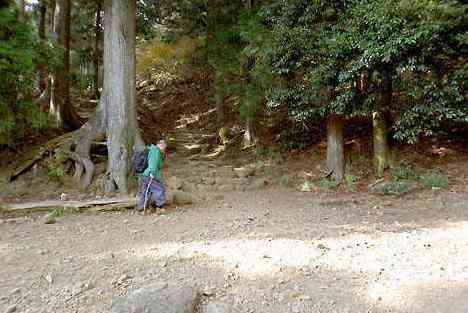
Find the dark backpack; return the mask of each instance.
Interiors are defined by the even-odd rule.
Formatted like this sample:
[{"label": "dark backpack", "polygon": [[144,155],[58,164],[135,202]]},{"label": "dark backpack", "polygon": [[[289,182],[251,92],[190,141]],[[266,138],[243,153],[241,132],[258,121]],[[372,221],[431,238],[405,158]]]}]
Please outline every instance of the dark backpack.
[{"label": "dark backpack", "polygon": [[148,158],[149,150],[147,147],[143,150],[139,151],[134,151],[134,154],[132,160],[132,165],[133,173],[136,175],[142,174],[146,169],[148,166]]}]

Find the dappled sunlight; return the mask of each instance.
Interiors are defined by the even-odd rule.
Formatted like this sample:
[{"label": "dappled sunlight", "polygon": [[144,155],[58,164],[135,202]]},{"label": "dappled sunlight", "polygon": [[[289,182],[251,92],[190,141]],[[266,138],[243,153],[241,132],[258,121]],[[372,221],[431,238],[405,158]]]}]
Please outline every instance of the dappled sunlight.
[{"label": "dappled sunlight", "polygon": [[450,283],[468,284],[468,260],[464,256],[468,255],[468,222],[447,223],[444,227],[399,233],[361,234],[352,234],[343,237],[318,240],[303,240],[278,238],[262,239],[237,238],[213,241],[184,243],[172,242],[137,247],[129,258],[172,259],[190,259],[195,258],[205,265],[223,268],[228,271],[234,271],[247,278],[280,275],[285,268],[308,269],[313,270],[317,267],[341,275],[363,276],[366,283],[358,288],[357,292],[365,296],[368,301],[387,306],[400,303],[402,298],[411,301],[411,297],[417,297],[419,286],[432,286],[436,288]]},{"label": "dappled sunlight", "polygon": [[211,242],[183,244],[177,243],[166,243],[151,247],[142,248],[135,252],[135,257],[171,258],[169,257],[186,258],[205,256],[214,261],[222,261],[227,268],[248,276],[263,275],[271,275],[280,271],[282,267],[300,267],[309,265],[321,255],[320,251],[314,248],[311,243],[305,242],[300,240],[282,239],[271,240],[267,239],[257,240],[235,239]]}]

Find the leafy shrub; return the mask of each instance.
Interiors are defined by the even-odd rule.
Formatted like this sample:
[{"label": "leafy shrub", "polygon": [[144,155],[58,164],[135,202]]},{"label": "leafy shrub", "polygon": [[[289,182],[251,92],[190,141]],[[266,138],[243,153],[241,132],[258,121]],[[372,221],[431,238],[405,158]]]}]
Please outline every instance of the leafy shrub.
[{"label": "leafy shrub", "polygon": [[346,175],[345,178],[346,185],[348,190],[351,191],[355,191],[356,184],[357,178],[356,176],[352,175]]},{"label": "leafy shrub", "polygon": [[310,182],[306,181],[302,184],[301,189],[301,191],[305,192],[309,192],[312,191],[313,186]]},{"label": "leafy shrub", "polygon": [[195,51],[200,43],[197,40],[186,37],[182,37],[175,42],[165,42],[159,38],[155,38],[138,50],[137,67],[137,72],[149,76],[150,79],[156,83],[173,80],[179,76],[180,70],[182,65],[187,63],[189,59]]},{"label": "leafy shrub", "polygon": [[320,179],[319,185],[321,188],[329,190],[333,190],[337,189],[340,183],[333,180],[326,179],[322,179],[321,181]]},{"label": "leafy shrub", "polygon": [[28,100],[34,91],[37,65],[41,64],[50,69],[56,65],[58,53],[45,40],[41,41],[35,32],[32,23],[19,20],[18,11],[14,5],[0,8],[0,121],[0,145],[13,145],[26,135],[34,131],[52,126],[46,113],[42,112],[37,104]]},{"label": "leafy shrub", "polygon": [[281,160],[281,153],[273,148],[269,147],[258,146],[256,149],[256,154],[261,157],[264,157],[276,162]]},{"label": "leafy shrub", "polygon": [[375,192],[380,193],[387,195],[400,195],[404,194],[408,192],[410,188],[410,184],[406,182],[400,181],[393,181],[391,182],[379,184],[373,188],[374,193]]},{"label": "leafy shrub", "polygon": [[415,179],[417,178],[417,174],[416,174],[412,165],[406,162],[401,162],[398,166],[394,167],[391,171],[393,178],[397,181]]},{"label": "leafy shrub", "polygon": [[58,153],[52,158],[47,160],[46,165],[48,178],[54,181],[56,181],[61,182],[66,175],[66,171],[65,164],[67,157],[62,153]]},{"label": "leafy shrub", "polygon": [[421,177],[421,181],[426,188],[434,189],[439,188],[445,188],[447,187],[449,182],[447,177],[442,174],[438,172],[432,172],[428,174]]},{"label": "leafy shrub", "polygon": [[290,177],[287,175],[282,175],[279,180],[281,185],[284,187],[288,187],[290,184]]}]

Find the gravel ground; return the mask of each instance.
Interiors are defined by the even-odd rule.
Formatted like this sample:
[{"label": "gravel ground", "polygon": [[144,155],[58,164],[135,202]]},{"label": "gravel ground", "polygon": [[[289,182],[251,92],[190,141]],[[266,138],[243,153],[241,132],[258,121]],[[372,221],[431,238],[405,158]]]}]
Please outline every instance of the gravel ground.
[{"label": "gravel ground", "polygon": [[39,215],[0,221],[0,312],[108,312],[113,298],[127,294],[131,290],[155,283],[166,283],[195,286],[204,292],[204,301],[225,303],[236,312],[334,312],[457,313],[468,312],[468,193],[458,192],[427,191],[400,199],[365,195],[339,197],[332,195],[315,196],[272,187],[258,192],[230,192],[191,207],[178,208],[160,215],[140,216],[127,213],[71,214],[60,217],[56,224],[45,225]]}]

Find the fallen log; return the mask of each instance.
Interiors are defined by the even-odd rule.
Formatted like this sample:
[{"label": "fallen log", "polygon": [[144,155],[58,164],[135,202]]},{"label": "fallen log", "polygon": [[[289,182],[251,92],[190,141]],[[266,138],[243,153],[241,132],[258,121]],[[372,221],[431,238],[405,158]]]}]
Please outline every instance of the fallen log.
[{"label": "fallen log", "polygon": [[30,156],[11,172],[8,179],[11,183],[13,181],[32,167],[39,161],[43,159],[47,154],[51,153],[56,149],[62,145],[66,145],[72,140],[71,133],[66,134],[62,135],[49,141],[41,147],[38,151],[34,153],[32,157]]},{"label": "fallen log", "polygon": [[[18,213],[26,211],[33,211],[37,212],[42,211],[47,211],[54,208],[67,208],[83,210],[95,212],[104,211],[111,211],[115,210],[135,207],[138,201],[137,197],[125,196],[117,197],[81,201],[73,200],[66,201],[58,200],[50,200],[33,202],[10,204],[0,204],[0,212],[7,213]],[[167,204],[171,205],[181,205],[192,204],[201,200],[191,194],[178,190],[169,190],[167,194]]]},{"label": "fallen log", "polygon": [[[105,207],[122,207],[120,208],[136,206],[137,201],[137,197],[116,197],[114,198],[107,198],[95,200],[81,201],[72,201],[52,200],[33,202],[13,204],[4,204],[0,205],[2,211],[4,212],[13,213],[23,211],[41,211],[48,210],[52,208],[71,208],[76,209],[93,208],[97,208],[96,211],[106,210]],[[97,209],[102,206],[101,210]]]}]

